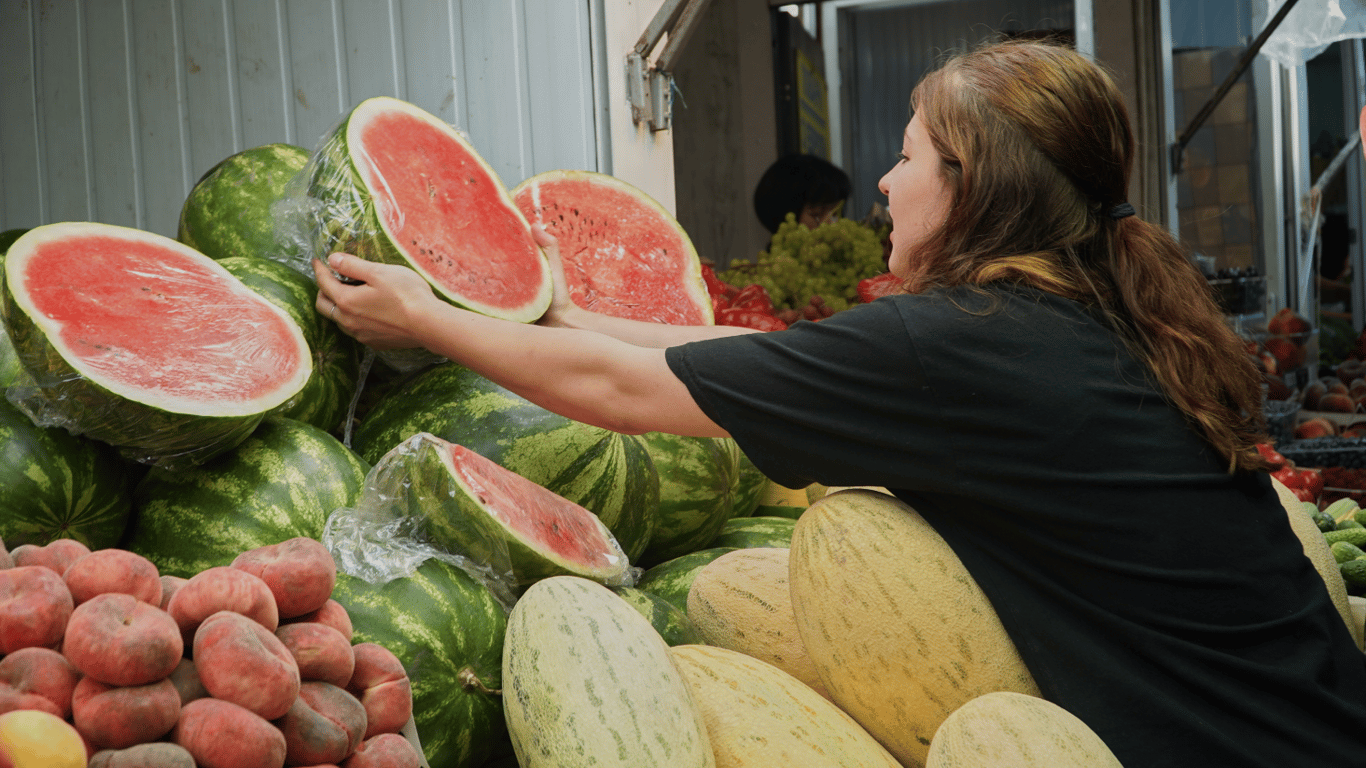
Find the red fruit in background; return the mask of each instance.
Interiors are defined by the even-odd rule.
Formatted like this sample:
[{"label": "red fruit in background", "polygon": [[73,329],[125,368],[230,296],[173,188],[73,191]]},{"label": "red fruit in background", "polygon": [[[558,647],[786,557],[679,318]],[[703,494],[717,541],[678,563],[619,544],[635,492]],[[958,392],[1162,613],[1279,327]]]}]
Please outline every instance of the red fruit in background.
[{"label": "red fruit in background", "polygon": [[241,553],[232,561],[231,566],[261,578],[268,586],[275,600],[279,617],[286,618],[302,615],[320,609],[329,598],[336,581],[336,564],[331,554],[321,542],[307,537],[296,537],[279,543],[263,546]]},{"label": "red fruit in background", "polygon": [[0,683],[21,694],[31,694],[40,696],[53,703],[59,716],[67,719],[71,713],[72,694],[82,675],[61,653],[49,648],[29,647],[12,652],[0,660]]},{"label": "red fruit in background", "polygon": [[1278,370],[1285,371],[1298,367],[1305,362],[1306,354],[1304,348],[1293,340],[1282,336],[1272,336],[1265,339],[1263,343],[1266,349],[1277,360]]},{"label": "red fruit in background", "polygon": [[1335,424],[1327,419],[1319,417],[1305,421],[1295,427],[1294,434],[1295,438],[1301,440],[1337,435],[1337,429]]},{"label": "red fruit in background", "polygon": [[771,314],[774,308],[770,297],[765,288],[758,284],[752,284],[740,289],[730,301],[730,307],[736,309],[751,310],[769,313]]},{"label": "red fruit in background", "polygon": [[122,593],[131,595],[144,602],[160,607],[162,595],[162,586],[157,566],[146,558],[130,551],[111,548],[98,550],[77,559],[64,571],[63,578],[71,592],[74,602],[79,605],[98,595],[108,593]]},{"label": "red fruit in background", "polygon": [[1320,397],[1318,410],[1327,412],[1346,413],[1353,413],[1356,409],[1356,404],[1349,394],[1334,392],[1330,392]]},{"label": "red fruit in background", "polygon": [[60,575],[64,574],[66,569],[79,558],[92,553],[89,548],[78,540],[64,538],[54,540],[45,545],[40,546],[31,544],[21,545],[10,552],[15,566],[30,566],[35,565],[47,567]]},{"label": "red fruit in background", "polygon": [[903,283],[902,279],[890,272],[859,281],[856,288],[859,302],[867,303],[881,297],[901,293]]},{"label": "red fruit in background", "polygon": [[751,328],[762,331],[770,331],[783,330],[787,329],[787,324],[770,314],[758,311],[733,308],[720,310],[716,314],[716,324],[722,325]]},{"label": "red fruit in background", "polygon": [[1274,465],[1272,471],[1278,470],[1283,467],[1288,463],[1284,456],[1274,449],[1271,445],[1263,443],[1258,443],[1256,448],[1260,454]]},{"label": "red fruit in background", "polygon": [[1322,397],[1328,390],[1327,385],[1320,380],[1317,380],[1307,385],[1303,393],[1303,407],[1310,410],[1318,410],[1319,402]]},{"label": "red fruit in background", "polygon": [[1279,335],[1288,335],[1302,333],[1312,330],[1312,326],[1308,320],[1286,306],[1274,314],[1267,324],[1267,331],[1272,334]]},{"label": "red fruit in background", "polygon": [[702,276],[715,310],[719,310],[730,306],[731,298],[739,292],[739,288],[723,281],[719,278],[711,265],[701,264]]},{"label": "red fruit in background", "polygon": [[1366,376],[1366,361],[1351,359],[1340,362],[1334,370],[1336,377],[1345,384],[1349,384],[1355,380]]}]

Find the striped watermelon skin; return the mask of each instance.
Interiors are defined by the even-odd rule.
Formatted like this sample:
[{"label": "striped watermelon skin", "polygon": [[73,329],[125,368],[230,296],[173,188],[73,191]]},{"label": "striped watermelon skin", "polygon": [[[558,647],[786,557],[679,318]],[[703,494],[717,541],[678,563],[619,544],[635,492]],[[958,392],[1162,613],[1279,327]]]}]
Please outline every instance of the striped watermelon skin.
[{"label": "striped watermelon skin", "polygon": [[673,768],[709,768],[716,765],[701,714],[669,652],[669,647],[643,616],[602,585],[576,577],[562,576],[538,581],[523,594],[509,615],[503,660],[504,708],[509,732],[520,766],[533,768],[669,766]]},{"label": "striped watermelon skin", "polygon": [[[314,202],[315,253],[346,252],[371,261],[408,266],[424,276],[443,300],[475,312],[527,324],[540,318],[550,305],[553,286],[547,258],[531,237],[530,227],[494,170],[455,129],[415,105],[390,97],[373,97],[358,104],[318,148],[309,171],[308,195]],[[403,157],[402,168],[378,168],[373,146],[352,146],[369,126],[390,118],[410,119],[399,123],[400,135],[385,131]],[[406,194],[413,210],[400,210],[396,227],[386,227],[375,198],[397,205]],[[482,286],[500,281],[514,283],[502,292],[507,296],[518,294],[523,298],[510,304],[490,293],[476,298]],[[384,193],[374,194],[364,177],[371,168],[383,175]],[[467,271],[447,280],[437,273],[446,264],[461,264]],[[474,200],[477,213],[460,206]],[[457,175],[445,165],[461,165]],[[445,238],[445,242],[428,242],[427,237]],[[411,169],[424,169],[406,177]]]},{"label": "striped watermelon skin", "polygon": [[768,517],[756,517],[738,518],[727,521],[722,527],[717,537],[710,543],[709,547],[766,548],[789,548],[797,520],[792,518],[776,516]]},{"label": "striped watermelon skin", "polygon": [[253,255],[221,258],[220,263],[248,287],[288,313],[302,329],[313,356],[313,372],[302,390],[275,410],[274,414],[308,423],[330,432],[339,433],[351,401],[356,391],[360,367],[360,351],[356,342],[340,330],[336,324],[317,311],[315,305],[318,288],[314,281],[281,262]]},{"label": "striped watermelon skin", "polygon": [[660,635],[669,646],[673,646],[705,643],[702,633],[688,614],[657,595],[635,587],[613,587],[614,592],[643,616]]},{"label": "striped watermelon skin", "polygon": [[411,574],[377,585],[339,571],[332,597],[346,608],[353,625],[353,642],[375,642],[391,650],[402,662],[412,685],[414,720],[422,750],[431,768],[477,768],[491,757],[510,749],[502,708],[502,654],[507,622],[506,611],[480,581],[452,565],[434,557],[423,562]]},{"label": "striped watermelon skin", "polygon": [[177,240],[216,260],[245,256],[268,258],[284,263],[292,262],[305,269],[309,261],[302,248],[275,234],[276,215],[271,206],[285,196],[288,184],[307,164],[310,154],[305,148],[283,143],[272,143],[248,149],[225,158],[203,175],[196,183],[183,203],[178,224]]},{"label": "striped watermelon skin", "polygon": [[635,588],[654,594],[680,610],[686,613],[688,592],[698,573],[708,564],[728,552],[737,551],[735,547],[718,547],[695,551],[656,565],[646,570],[636,582]]},{"label": "striped watermelon skin", "polygon": [[731,518],[746,517],[758,514],[757,510],[762,496],[770,481],[736,444],[734,450],[737,460],[735,492]]},{"label": "striped watermelon skin", "polygon": [[124,547],[150,559],[164,575],[189,577],[211,567],[227,565],[243,551],[301,536],[320,540],[328,516],[338,508],[354,506],[361,493],[369,465],[331,435],[315,427],[293,420],[273,416],[235,450],[197,467],[178,472],[154,467],[133,491],[134,518]]},{"label": "striped watermelon skin", "polygon": [[644,550],[654,532],[659,501],[659,476],[641,437],[617,433],[560,416],[534,404],[462,366],[448,362],[422,371],[395,387],[373,407],[355,431],[352,444],[360,455],[373,463],[403,441],[424,432],[465,447],[593,512],[612,533],[630,560],[634,561]]},{"label": "striped watermelon skin", "polygon": [[660,495],[656,527],[648,546],[640,559],[640,564],[648,567],[704,547],[715,537],[726,520],[731,518],[735,499],[739,450],[732,438],[689,437],[650,431],[642,436],[659,475]]},{"label": "striped watermelon skin", "polygon": [[[0,311],[0,396],[4,389],[15,382],[23,370],[4,324],[3,317],[3,311]],[[0,232],[0,281],[3,281],[3,263],[4,255],[11,244],[27,231],[27,229],[11,229]]]},{"label": "striped watermelon skin", "polygon": [[24,544],[44,545],[57,538],[74,538],[93,550],[114,547],[123,535],[131,512],[133,480],[138,474],[108,445],[56,428],[42,428],[0,396],[0,538],[8,549]]}]

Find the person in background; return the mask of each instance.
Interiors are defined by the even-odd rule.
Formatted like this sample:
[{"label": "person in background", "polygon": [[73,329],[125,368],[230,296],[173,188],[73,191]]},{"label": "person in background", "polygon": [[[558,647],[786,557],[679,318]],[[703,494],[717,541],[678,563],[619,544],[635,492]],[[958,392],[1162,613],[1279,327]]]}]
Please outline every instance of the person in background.
[{"label": "person in background", "polygon": [[[915,509],[949,545],[989,599],[1044,697],[1073,713],[1101,737],[1126,768],[1339,768],[1366,760],[1366,661],[1289,522],[1258,445],[1266,440],[1259,377],[1193,264],[1165,228],[1143,221],[1126,200],[1135,142],[1122,96],[1107,73],[1070,47],[1007,41],[955,55],[917,85],[897,161],[880,182],[893,223],[890,267],[905,289],[817,321],[763,334],[725,326],[665,326],[601,316],[573,306],[560,290],[539,326],[499,321],[443,303],[414,271],[333,253],[330,267],[365,284],[345,286],[320,262],[317,308],[362,342],[379,348],[426,347],[565,417],[619,431],[731,437],[762,472],[781,484],[884,487]],[[554,260],[554,241],[537,233]]]},{"label": "person in background", "polygon": [[753,197],[754,209],[758,218],[770,233],[776,233],[788,214],[795,214],[797,222],[811,229],[839,217],[852,189],[851,181],[844,171],[825,160],[815,156],[802,154],[790,154],[779,159],[767,169],[756,186]]}]

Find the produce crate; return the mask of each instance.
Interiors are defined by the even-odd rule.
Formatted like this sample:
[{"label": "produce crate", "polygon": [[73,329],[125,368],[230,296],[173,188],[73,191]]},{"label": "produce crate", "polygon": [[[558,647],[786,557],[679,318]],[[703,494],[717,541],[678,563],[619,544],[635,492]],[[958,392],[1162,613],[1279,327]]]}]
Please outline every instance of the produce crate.
[{"label": "produce crate", "polygon": [[1366,468],[1366,438],[1325,437],[1306,440],[1300,440],[1277,445],[1277,451],[1300,467],[1342,467],[1354,469]]}]

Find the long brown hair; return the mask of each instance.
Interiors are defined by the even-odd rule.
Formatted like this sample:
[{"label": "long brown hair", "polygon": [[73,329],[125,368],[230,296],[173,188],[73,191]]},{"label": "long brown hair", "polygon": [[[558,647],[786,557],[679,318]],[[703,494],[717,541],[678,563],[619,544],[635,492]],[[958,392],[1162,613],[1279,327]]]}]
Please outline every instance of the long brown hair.
[{"label": "long brown hair", "polygon": [[953,197],[946,220],[929,239],[913,250],[907,288],[916,292],[942,287],[1011,281],[1094,306],[1150,369],[1160,390],[1225,458],[1230,471],[1269,468],[1254,446],[1267,439],[1261,408],[1261,382],[1238,336],[1227,326],[1203,277],[1168,231],[1133,216],[1114,218],[1109,214],[1127,199],[1134,141],[1126,108],[1113,80],[1099,67],[1069,48],[1041,42],[1016,41],[990,44],[952,58],[920,81],[911,100],[939,155]]}]

